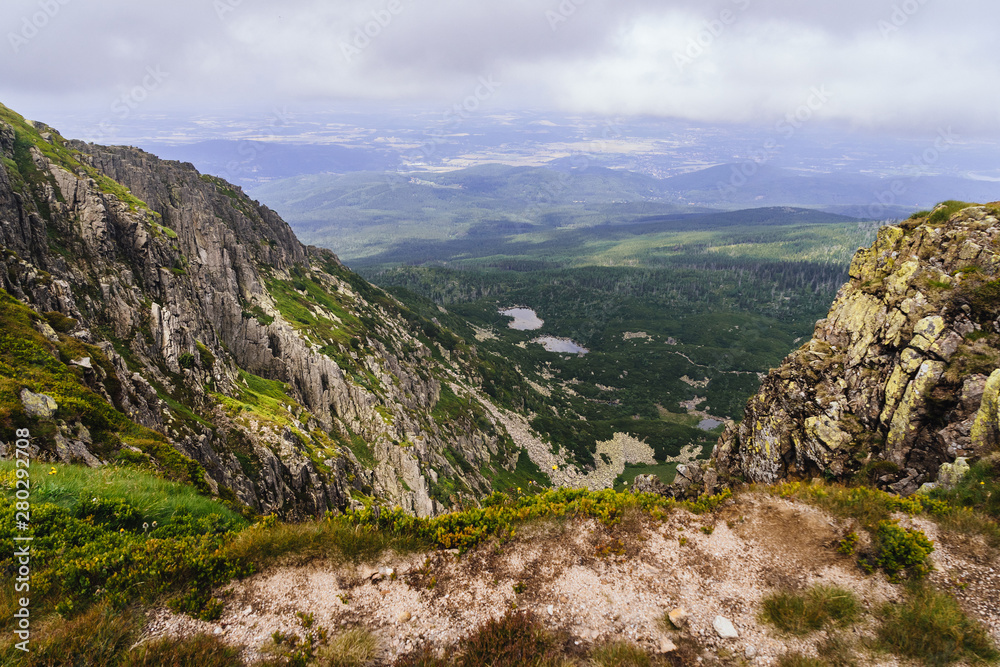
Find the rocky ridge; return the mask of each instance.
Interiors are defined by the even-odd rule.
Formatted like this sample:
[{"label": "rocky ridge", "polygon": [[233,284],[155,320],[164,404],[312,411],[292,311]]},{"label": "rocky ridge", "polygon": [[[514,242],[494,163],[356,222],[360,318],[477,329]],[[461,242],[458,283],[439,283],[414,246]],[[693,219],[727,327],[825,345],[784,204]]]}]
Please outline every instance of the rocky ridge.
[{"label": "rocky ridge", "polygon": [[0,414],[0,456],[8,452],[14,429],[26,425],[53,431],[53,437],[35,439],[35,458],[97,465],[125,459],[162,466],[160,440],[187,457],[190,480],[263,513],[276,512],[290,519],[347,507],[366,495],[426,516],[448,507],[461,489],[477,495],[492,491],[492,473],[515,467],[519,453],[501,426],[491,422],[483,405],[473,404],[461,415],[436,413],[444,374],[474,387],[475,349],[344,268],[332,252],[299,244],[287,223],[225,181],[198,173],[191,164],[164,161],[135,148],[98,146],[64,139],[50,127],[27,121],[0,105],[0,287],[18,303],[30,307],[40,347],[57,357],[65,346],[85,346],[90,357],[61,361],[76,368],[81,383],[149,436],[93,432],[84,415],[62,407],[42,380],[23,388],[57,402],[52,415],[32,415],[30,406],[11,397]]},{"label": "rocky ridge", "polygon": [[822,476],[847,480],[857,474],[904,495],[917,491],[922,484],[935,482],[941,465],[962,457],[975,459],[1000,443],[997,394],[1000,387],[1000,231],[998,205],[972,206],[949,201],[931,212],[880,230],[875,245],[857,252],[850,269],[850,281],[840,290],[827,318],[817,322],[813,337],[767,376],[758,392],[748,403],[744,421],[728,427],[713,453],[713,468],[729,482],[773,483],[786,478]]}]

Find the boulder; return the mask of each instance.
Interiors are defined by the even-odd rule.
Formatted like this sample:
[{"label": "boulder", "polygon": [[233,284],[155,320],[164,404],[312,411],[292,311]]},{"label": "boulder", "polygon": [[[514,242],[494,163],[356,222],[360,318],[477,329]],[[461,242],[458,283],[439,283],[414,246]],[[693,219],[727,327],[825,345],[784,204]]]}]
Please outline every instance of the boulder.
[{"label": "boulder", "polygon": [[27,389],[23,389],[20,396],[22,404],[26,413],[30,417],[45,419],[49,419],[54,416],[59,407],[56,401],[50,396],[43,394],[37,394],[32,392]]}]

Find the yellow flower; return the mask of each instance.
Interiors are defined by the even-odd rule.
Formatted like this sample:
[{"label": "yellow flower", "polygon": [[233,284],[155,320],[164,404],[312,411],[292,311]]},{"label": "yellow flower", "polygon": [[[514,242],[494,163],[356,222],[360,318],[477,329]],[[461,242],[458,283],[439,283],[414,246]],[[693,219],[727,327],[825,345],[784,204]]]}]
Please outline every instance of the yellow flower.
[{"label": "yellow flower", "polygon": [[51,475],[53,475],[57,473],[57,471],[54,467],[52,468],[51,468],[48,474]]},{"label": "yellow flower", "polygon": [[558,470],[558,466],[554,464],[552,467],[553,470]]}]

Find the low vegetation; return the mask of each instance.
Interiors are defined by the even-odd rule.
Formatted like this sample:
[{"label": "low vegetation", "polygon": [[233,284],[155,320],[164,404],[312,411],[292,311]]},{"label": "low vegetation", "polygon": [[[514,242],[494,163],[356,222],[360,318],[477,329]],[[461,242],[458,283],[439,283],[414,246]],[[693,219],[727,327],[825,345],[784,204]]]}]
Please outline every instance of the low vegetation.
[{"label": "low vegetation", "polygon": [[845,589],[833,586],[817,585],[803,592],[780,592],[769,595],[761,603],[761,616],[763,620],[773,625],[783,632],[796,635],[802,635],[822,629],[828,626],[844,626],[855,622],[860,616],[861,605],[854,594]]},{"label": "low vegetation", "polygon": [[947,665],[961,660],[979,663],[994,663],[1000,659],[1000,653],[982,626],[969,618],[953,598],[926,585],[912,585],[901,604],[888,603],[879,612],[880,620],[877,632],[877,646],[884,650],[917,660],[931,667]]}]

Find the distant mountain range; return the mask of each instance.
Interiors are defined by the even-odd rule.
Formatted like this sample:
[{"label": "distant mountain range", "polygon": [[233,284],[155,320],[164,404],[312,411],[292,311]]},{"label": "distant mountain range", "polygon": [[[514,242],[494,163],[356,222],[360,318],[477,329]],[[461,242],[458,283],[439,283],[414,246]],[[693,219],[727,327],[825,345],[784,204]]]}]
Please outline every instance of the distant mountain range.
[{"label": "distant mountain range", "polygon": [[449,241],[469,235],[522,233],[540,228],[633,224],[648,218],[754,208],[783,207],[809,208],[859,219],[901,219],[946,199],[985,202],[1000,199],[1000,184],[948,176],[930,176],[897,179],[860,174],[806,172],[771,166],[750,163],[721,165],[664,179],[628,171],[604,168],[563,169],[485,165],[444,173],[355,172],[302,175],[254,187],[249,193],[281,213],[307,242],[336,247],[344,258],[362,257],[408,240]]}]

